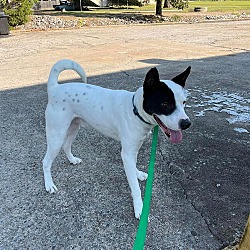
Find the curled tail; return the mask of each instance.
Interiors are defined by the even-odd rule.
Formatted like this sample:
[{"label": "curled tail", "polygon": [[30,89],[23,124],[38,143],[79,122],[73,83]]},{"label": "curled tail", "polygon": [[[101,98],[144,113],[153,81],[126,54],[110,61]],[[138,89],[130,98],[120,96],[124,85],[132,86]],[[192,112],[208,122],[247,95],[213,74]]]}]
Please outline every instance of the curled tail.
[{"label": "curled tail", "polygon": [[54,64],[50,72],[48,83],[47,88],[48,86],[48,93],[51,87],[58,85],[58,77],[61,72],[65,70],[73,70],[77,72],[81,77],[82,81],[85,83],[87,83],[87,78],[85,73],[82,67],[77,63],[71,60],[63,59],[65,60],[61,60]]}]

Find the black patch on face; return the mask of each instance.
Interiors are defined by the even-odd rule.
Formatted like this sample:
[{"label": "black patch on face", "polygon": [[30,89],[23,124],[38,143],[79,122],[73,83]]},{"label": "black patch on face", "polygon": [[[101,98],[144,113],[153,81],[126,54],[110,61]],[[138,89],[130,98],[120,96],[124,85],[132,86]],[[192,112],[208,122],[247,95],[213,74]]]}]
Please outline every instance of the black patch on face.
[{"label": "black patch on face", "polygon": [[164,83],[159,80],[159,76],[158,72],[156,68],[152,68],[147,74],[144,82],[143,89],[144,93],[143,94],[143,107],[144,111],[150,115],[156,114],[159,115],[169,115],[173,113],[176,109],[176,104],[174,94],[172,90]]}]

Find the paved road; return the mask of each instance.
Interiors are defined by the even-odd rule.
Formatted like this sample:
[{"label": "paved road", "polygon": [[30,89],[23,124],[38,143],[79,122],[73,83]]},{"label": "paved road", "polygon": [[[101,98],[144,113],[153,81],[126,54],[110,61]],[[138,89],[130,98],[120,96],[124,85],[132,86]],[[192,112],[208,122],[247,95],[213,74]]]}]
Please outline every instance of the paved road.
[{"label": "paved road", "polygon": [[[0,124],[1,130],[0,169],[0,249],[131,249],[139,222],[133,216],[130,193],[120,158],[120,144],[91,130],[81,130],[74,145],[74,152],[83,159],[83,164],[76,166],[69,165],[63,154],[58,155],[52,172],[60,192],[54,195],[47,194],[44,189],[41,163],[45,150],[44,113],[47,101],[46,90],[46,83],[51,66],[59,59],[68,58],[78,61],[85,69],[91,83],[115,89],[122,88],[133,91],[140,86],[148,69],[156,65],[160,72],[161,78],[171,78],[188,66],[192,65],[192,72],[188,81],[189,98],[187,111],[193,122],[192,127],[184,133],[183,143],[173,146],[161,134],[159,138],[150,220],[145,249],[182,249],[208,250],[219,249],[238,241],[249,213],[250,203],[249,164],[250,160],[249,143],[250,121],[249,115],[250,43],[250,21],[216,23],[110,27],[44,32],[13,33],[8,37],[0,39]],[[138,161],[139,168],[146,170],[149,159],[151,138],[147,138],[141,150]],[[60,80],[79,79],[74,72],[68,71],[61,75]],[[143,191],[145,183],[141,183]]]}]

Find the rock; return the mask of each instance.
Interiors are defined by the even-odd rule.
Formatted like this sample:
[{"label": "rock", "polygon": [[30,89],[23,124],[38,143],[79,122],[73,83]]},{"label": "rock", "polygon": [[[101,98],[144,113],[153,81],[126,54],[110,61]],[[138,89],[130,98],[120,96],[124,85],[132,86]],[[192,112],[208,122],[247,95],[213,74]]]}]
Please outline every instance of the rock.
[{"label": "rock", "polygon": [[213,21],[243,19],[250,19],[250,14],[243,13],[238,15],[232,14],[208,15],[171,15],[161,16],[149,15],[117,14],[115,17],[107,15],[104,17],[97,17],[99,18],[91,17],[76,17],[70,16],[66,17],[64,16],[60,17],[56,17],[48,15],[32,15],[29,22],[25,25],[17,26],[16,29],[21,30],[38,30],[59,29],[76,28],[80,28],[86,26],[97,26],[120,25],[140,24],[163,23],[173,22],[186,23],[195,23],[207,21]]}]

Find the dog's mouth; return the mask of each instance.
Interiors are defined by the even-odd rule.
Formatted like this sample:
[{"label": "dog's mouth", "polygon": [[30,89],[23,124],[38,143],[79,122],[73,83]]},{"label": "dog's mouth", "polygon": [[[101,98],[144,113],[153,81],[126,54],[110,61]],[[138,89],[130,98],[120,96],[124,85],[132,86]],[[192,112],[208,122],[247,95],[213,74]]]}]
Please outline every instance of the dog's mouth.
[{"label": "dog's mouth", "polygon": [[178,131],[170,129],[167,127],[165,125],[160,119],[160,118],[155,115],[153,115],[154,118],[157,123],[166,136],[170,138],[171,143],[177,143],[181,142],[182,138],[182,132],[180,131]]}]

